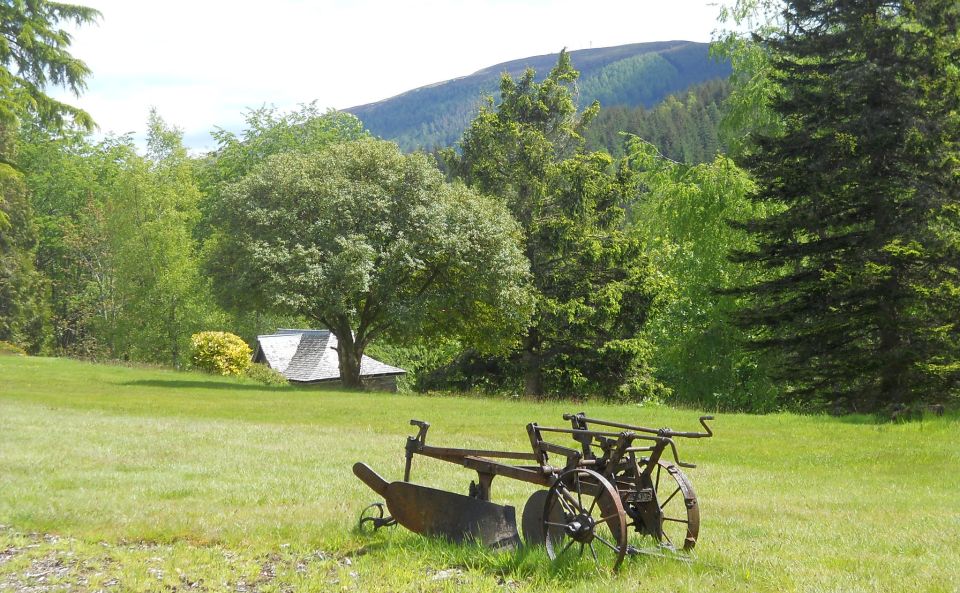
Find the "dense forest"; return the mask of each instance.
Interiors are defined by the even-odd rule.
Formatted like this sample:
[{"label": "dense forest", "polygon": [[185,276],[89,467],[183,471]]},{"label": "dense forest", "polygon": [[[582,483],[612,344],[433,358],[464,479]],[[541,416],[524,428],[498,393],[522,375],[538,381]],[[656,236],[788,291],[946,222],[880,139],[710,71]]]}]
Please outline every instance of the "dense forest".
[{"label": "dense forest", "polygon": [[679,94],[670,95],[652,108],[623,106],[605,107],[586,129],[585,136],[588,147],[596,150],[603,149],[615,156],[624,156],[630,136],[639,136],[657,147],[663,155],[669,159],[690,164],[698,164],[712,160],[716,154],[727,151],[721,133],[721,125],[723,104],[730,92],[729,81],[719,79],[696,85]]},{"label": "dense forest", "polygon": [[[359,361],[366,352],[410,370],[404,387],[631,401],[670,401],[728,410],[880,411],[895,406],[955,403],[960,395],[960,195],[957,181],[960,105],[958,8],[951,2],[868,4],[824,0],[790,4],[747,36],[734,27],[715,46],[733,68],[729,81],[712,79],[727,65],[708,62],[704,45],[674,42],[555,54],[529,68],[527,61],[396,98],[390,108],[398,128],[384,133],[376,110],[322,111],[310,104],[293,111],[251,110],[241,134],[217,131],[215,151],[190,156],[178,129],[151,111],[145,151],[127,135],[95,139],[89,115],[46,94],[55,83],[80,92],[89,71],[55,31],[61,20],[90,23],[96,11],[41,2],[4,8],[0,69],[0,350],[187,366],[191,335],[204,330],[230,331],[249,341],[280,326],[328,328],[338,337],[341,377],[359,388]],[[735,17],[757,22],[748,2]],[[404,151],[414,145],[437,147],[432,153]]]}]

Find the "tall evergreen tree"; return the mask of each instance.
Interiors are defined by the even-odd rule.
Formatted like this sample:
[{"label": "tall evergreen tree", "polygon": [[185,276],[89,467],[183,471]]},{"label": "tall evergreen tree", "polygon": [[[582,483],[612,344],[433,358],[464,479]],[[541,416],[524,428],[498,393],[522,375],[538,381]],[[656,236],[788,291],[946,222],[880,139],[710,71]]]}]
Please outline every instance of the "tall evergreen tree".
[{"label": "tall evergreen tree", "polygon": [[80,25],[94,22],[101,14],[94,9],[82,6],[44,0],[0,2],[0,124],[9,125],[25,117],[34,118],[45,125],[58,129],[72,123],[87,129],[93,129],[93,120],[85,111],[60,101],[49,95],[46,87],[59,85],[77,95],[85,88],[85,80],[90,74],[88,67],[68,52],[72,39],[71,34],[60,27],[65,23]]},{"label": "tall evergreen tree", "polygon": [[779,356],[779,376],[785,397],[815,404],[833,401],[857,410],[875,410],[886,404],[936,400],[957,392],[960,361],[957,312],[960,308],[960,191],[958,177],[960,126],[960,38],[958,34],[959,4],[953,0],[903,1],[806,0],[786,2],[781,29],[759,41],[771,57],[771,71],[776,90],[770,107],[783,120],[783,130],[759,134],[743,160],[759,181],[755,199],[766,204],[768,214],[740,225],[754,236],[756,247],[733,253],[735,260],[767,270],[764,279],[738,289],[746,297],[736,319],[753,332],[754,344]]},{"label": "tall evergreen tree", "polygon": [[93,120],[85,111],[60,101],[49,94],[49,86],[59,86],[79,95],[90,72],[85,63],[69,54],[71,35],[60,27],[65,22],[81,25],[95,21],[100,12],[86,7],[44,0],[0,2],[0,339],[18,342],[32,352],[37,352],[43,344],[46,319],[46,284],[34,266],[37,233],[29,198],[15,154],[16,139],[22,122],[30,121],[57,131],[73,125],[93,129]]},{"label": "tall evergreen tree", "polygon": [[[37,241],[37,231],[27,189],[24,183],[22,173],[0,160],[0,341],[13,342],[36,354],[44,346],[45,340],[47,313],[45,301],[46,283],[34,264]],[[4,125],[0,122],[0,156],[13,154],[13,150],[3,147],[10,142]]]},{"label": "tall evergreen tree", "polygon": [[501,80],[499,105],[484,107],[463,136],[459,153],[445,153],[452,171],[474,187],[503,199],[523,229],[525,250],[530,263],[537,300],[537,312],[520,345],[504,368],[516,369],[527,395],[570,394],[642,399],[660,388],[649,367],[652,350],[642,333],[652,303],[660,287],[638,236],[623,231],[627,194],[633,190],[629,179],[619,174],[608,153],[585,151],[583,130],[600,108],[597,102],[579,114],[571,91],[578,75],[565,51],[561,53],[556,66],[542,82],[536,82],[532,68],[516,81],[506,74]]}]

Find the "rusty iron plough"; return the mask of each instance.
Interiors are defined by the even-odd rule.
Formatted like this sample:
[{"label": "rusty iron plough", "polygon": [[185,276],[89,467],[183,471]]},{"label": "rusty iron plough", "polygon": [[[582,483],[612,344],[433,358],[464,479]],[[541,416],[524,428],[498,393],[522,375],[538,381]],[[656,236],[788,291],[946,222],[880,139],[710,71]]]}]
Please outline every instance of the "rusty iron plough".
[{"label": "rusty iron plough", "polygon": [[[384,499],[389,515],[385,515],[383,502],[370,505],[360,517],[361,526],[371,525],[375,528],[399,524],[419,534],[442,537],[457,542],[471,540],[499,549],[520,546],[514,506],[491,503],[491,482],[498,475],[543,487],[529,496],[522,513],[523,540],[529,545],[544,545],[550,559],[588,552],[598,565],[607,564],[617,569],[625,556],[643,551],[629,541],[630,532],[651,538],[659,550],[691,550],[699,534],[700,515],[697,500],[692,484],[680,468],[696,467],[679,459],[674,439],[713,437],[708,415],[699,418],[705,432],[680,432],[665,428],[650,428],[590,418],[581,413],[562,416],[572,424],[568,429],[527,424],[532,453],[440,447],[425,444],[429,423],[411,419],[410,424],[418,428],[417,435],[408,437],[403,481],[388,482],[363,462],[353,465],[354,474]],[[450,462],[477,472],[478,480],[470,484],[468,496],[410,483],[412,463],[415,454]],[[544,435],[568,435],[575,442],[568,446],[546,441]],[[500,460],[519,460],[527,463],[514,465]],[[663,457],[669,451],[672,461]]]}]

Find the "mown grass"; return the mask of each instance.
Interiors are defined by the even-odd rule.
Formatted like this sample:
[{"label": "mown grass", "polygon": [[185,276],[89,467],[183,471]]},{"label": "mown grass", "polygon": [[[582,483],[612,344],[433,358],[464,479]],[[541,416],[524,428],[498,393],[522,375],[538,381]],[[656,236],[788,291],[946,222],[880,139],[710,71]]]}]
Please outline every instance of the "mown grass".
[{"label": "mown grass", "polygon": [[[400,478],[409,418],[431,421],[428,443],[526,450],[526,422],[559,423],[562,412],[585,409],[595,416],[693,430],[699,411],[667,408],[375,394],[259,387],[248,382],[189,373],[99,365],[56,359],[3,357],[0,364],[0,592],[47,584],[55,590],[404,591],[463,590],[490,591],[960,591],[960,423],[956,416],[903,424],[876,424],[872,419],[788,415],[719,415],[715,438],[680,443],[681,456],[701,465],[688,473],[697,488],[702,512],[701,538],[690,562],[643,556],[627,560],[619,574],[596,570],[588,563],[556,567],[538,550],[504,553],[428,540],[396,528],[369,535],[355,531],[357,514],[377,496],[351,475],[350,465],[362,459],[390,479]],[[453,465],[417,459],[415,481],[463,493],[473,475]],[[500,478],[494,481],[494,499],[521,508],[532,487]]]}]

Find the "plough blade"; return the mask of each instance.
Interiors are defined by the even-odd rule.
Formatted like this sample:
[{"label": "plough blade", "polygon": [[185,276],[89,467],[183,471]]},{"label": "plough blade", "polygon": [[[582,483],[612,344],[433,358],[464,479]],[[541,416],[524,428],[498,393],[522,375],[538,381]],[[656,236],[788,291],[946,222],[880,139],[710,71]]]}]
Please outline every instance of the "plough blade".
[{"label": "plough blade", "polygon": [[387,482],[364,463],[356,463],[353,468],[355,475],[384,498],[391,516],[401,525],[414,532],[429,536],[439,536],[455,542],[476,541],[492,548],[512,548],[520,545],[514,506],[500,505],[463,495],[406,482]]}]

